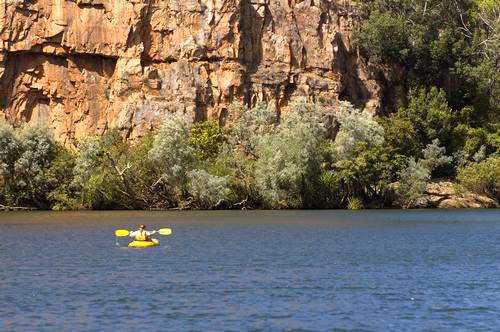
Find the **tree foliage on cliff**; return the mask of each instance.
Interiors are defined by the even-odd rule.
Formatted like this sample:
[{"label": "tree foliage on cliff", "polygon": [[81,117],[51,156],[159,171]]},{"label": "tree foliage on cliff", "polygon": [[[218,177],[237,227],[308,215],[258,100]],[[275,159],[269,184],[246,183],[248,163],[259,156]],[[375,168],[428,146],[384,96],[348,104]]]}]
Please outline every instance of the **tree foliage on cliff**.
[{"label": "tree foliage on cliff", "polygon": [[408,91],[412,88],[421,86],[426,87],[434,86],[445,89],[447,98],[451,107],[458,110],[467,107],[472,107],[476,120],[489,121],[493,117],[498,117],[498,101],[500,97],[500,13],[498,0],[462,0],[452,1],[430,0],[361,0],[368,18],[354,35],[354,45],[368,61],[377,64],[382,64],[390,74],[386,76],[390,85],[401,86]]}]

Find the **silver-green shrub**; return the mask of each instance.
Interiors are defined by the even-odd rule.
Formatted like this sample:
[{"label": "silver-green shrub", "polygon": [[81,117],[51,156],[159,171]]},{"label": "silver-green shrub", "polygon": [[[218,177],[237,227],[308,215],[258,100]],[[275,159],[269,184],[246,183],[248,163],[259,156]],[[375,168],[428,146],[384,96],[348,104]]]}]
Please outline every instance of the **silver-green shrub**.
[{"label": "silver-green shrub", "polygon": [[73,186],[79,189],[84,188],[87,184],[92,175],[96,172],[96,168],[100,166],[103,160],[105,153],[101,141],[98,137],[88,137],[79,142],[78,148],[79,150],[75,162],[75,166],[73,170]]},{"label": "silver-green shrub", "polygon": [[189,182],[188,191],[193,200],[192,202],[195,207],[202,209],[209,209],[217,207],[221,203],[222,203],[227,196],[228,188],[228,176],[217,176],[200,169],[196,169],[188,172]]},{"label": "silver-green shrub", "polygon": [[0,176],[8,176],[13,175],[14,168],[14,164],[20,154],[21,146],[15,134],[14,128],[8,123],[4,120],[0,118]]},{"label": "silver-green shrub", "polygon": [[399,172],[400,180],[400,185],[398,189],[398,193],[402,206],[406,208],[424,206],[428,203],[429,198],[426,192],[427,184],[431,178],[432,172],[439,167],[447,165],[451,163],[453,159],[452,157],[445,154],[446,150],[443,146],[441,148],[439,139],[434,139],[431,144],[429,144],[422,150],[423,158],[417,161],[412,157],[409,161],[408,165],[403,171]]},{"label": "silver-green shrub", "polygon": [[367,148],[373,147],[384,142],[384,130],[382,126],[378,124],[370,113],[360,111],[354,108],[353,105],[348,102],[342,102],[337,110],[337,119],[340,124],[340,129],[336,137],[333,145],[334,151],[336,155],[334,159],[339,160],[345,160],[350,158],[353,156],[354,148],[361,143],[366,143]]},{"label": "silver-green shrub", "polygon": [[49,164],[54,155],[56,146],[53,135],[45,125],[38,123],[24,125],[19,134],[18,140],[22,146],[22,152],[16,161],[14,167],[20,182],[19,185],[31,187],[34,191],[44,180],[44,170]]},{"label": "silver-green shrub", "polygon": [[234,106],[234,112],[237,113],[237,118],[232,127],[228,131],[228,142],[231,149],[237,148],[241,149],[244,153],[252,155],[255,153],[255,148],[264,134],[269,133],[278,123],[277,111],[273,106],[262,104],[260,104],[252,108]]},{"label": "silver-green shrub", "polygon": [[193,153],[193,150],[188,141],[189,133],[188,125],[184,119],[174,115],[163,123],[154,138],[153,146],[149,152],[149,158],[156,163],[161,171],[161,180],[172,189],[178,191],[184,191],[188,182],[187,172],[192,169],[196,160]]},{"label": "silver-green shrub", "polygon": [[263,136],[256,146],[257,161],[255,167],[255,180],[260,194],[263,198],[266,205],[272,208],[289,207],[303,207],[305,192],[311,180],[318,175],[321,158],[318,152],[318,148],[325,131],[320,124],[311,117],[304,115],[302,105],[290,111],[283,119],[283,122],[272,132]]},{"label": "silver-green shrub", "polygon": [[430,170],[420,162],[417,162],[413,157],[409,159],[408,166],[399,173],[400,180],[399,183],[398,194],[401,205],[405,208],[424,206],[428,203],[428,196],[426,192],[427,183],[430,179]]},{"label": "silver-green shrub", "polygon": [[52,134],[46,126],[38,122],[31,124],[25,124],[21,129],[15,130],[3,120],[0,120],[0,176],[2,176],[2,181],[8,192],[9,198],[9,203],[14,204],[22,203],[24,200],[29,204],[33,202],[42,205],[45,200],[44,192],[47,183],[47,178],[45,174],[51,162],[55,155],[56,145]]},{"label": "silver-green shrub", "polygon": [[439,139],[434,139],[431,144],[429,144],[422,150],[424,158],[419,162],[428,169],[430,173],[439,167],[447,165],[451,163],[453,159],[451,156],[447,156],[445,147],[441,147]]}]

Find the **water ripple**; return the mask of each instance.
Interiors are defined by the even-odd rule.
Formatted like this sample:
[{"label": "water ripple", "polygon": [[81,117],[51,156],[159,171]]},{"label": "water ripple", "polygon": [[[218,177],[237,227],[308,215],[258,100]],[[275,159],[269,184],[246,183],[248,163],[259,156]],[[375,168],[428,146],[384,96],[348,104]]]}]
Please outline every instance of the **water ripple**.
[{"label": "water ripple", "polygon": [[[296,211],[236,212],[215,211],[210,213],[120,212],[101,212],[0,214],[0,232],[6,235],[0,243],[0,331],[52,331],[57,330],[96,331],[147,330],[154,331],[452,331],[496,331],[500,325],[500,221],[500,213],[496,211],[432,211],[377,211],[347,212]],[[138,251],[115,246],[114,229],[135,227],[139,223],[174,228],[174,235],[162,239],[161,247]]]}]

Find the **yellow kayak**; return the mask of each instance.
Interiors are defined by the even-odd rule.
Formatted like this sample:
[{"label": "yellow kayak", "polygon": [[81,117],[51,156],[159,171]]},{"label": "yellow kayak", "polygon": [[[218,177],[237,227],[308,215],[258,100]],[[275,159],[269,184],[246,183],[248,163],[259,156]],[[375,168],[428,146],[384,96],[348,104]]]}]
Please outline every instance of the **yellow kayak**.
[{"label": "yellow kayak", "polygon": [[139,248],[151,247],[159,245],[159,240],[154,238],[150,240],[152,241],[137,241],[135,240],[129,243],[128,246],[128,247]]}]

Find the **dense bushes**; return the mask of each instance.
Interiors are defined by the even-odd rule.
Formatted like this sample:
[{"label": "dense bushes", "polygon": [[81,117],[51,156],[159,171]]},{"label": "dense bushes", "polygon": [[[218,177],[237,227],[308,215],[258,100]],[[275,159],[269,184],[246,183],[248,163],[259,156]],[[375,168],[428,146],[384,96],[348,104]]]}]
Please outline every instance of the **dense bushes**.
[{"label": "dense bushes", "polygon": [[47,207],[48,203],[46,193],[50,192],[57,183],[54,183],[54,179],[48,176],[49,174],[56,175],[49,171],[52,162],[56,155],[56,145],[52,136],[47,128],[38,123],[31,125],[25,125],[17,130],[15,130],[3,120],[0,120],[0,170],[1,182],[0,192],[3,197],[4,204],[17,205],[34,204],[41,207]]},{"label": "dense bushes", "polygon": [[354,46],[357,46],[364,55],[376,62],[391,63],[404,63],[409,54],[410,48],[410,43],[408,37],[408,29],[406,19],[401,15],[396,15],[389,12],[382,13],[378,12],[374,12],[364,24],[362,32],[355,35]]},{"label": "dense bushes", "polygon": [[460,108],[473,103],[477,108],[497,107],[500,80],[498,71],[499,49],[498,33],[499,29],[498,2],[487,0],[460,0],[456,1],[424,0],[409,1],[405,0],[365,0],[360,2],[364,5],[368,17],[354,36],[354,44],[371,63],[381,63],[399,72],[404,71],[403,75],[396,75],[398,81],[403,77],[405,87],[424,86],[436,86],[446,88],[453,108]]},{"label": "dense bushes", "polygon": [[[496,148],[492,134],[458,124],[453,130],[451,123],[460,121],[455,119],[441,92],[432,89],[421,91],[410,98],[409,106],[388,117],[376,119],[370,114],[354,109],[350,103],[343,102],[335,109],[328,110],[302,102],[296,104],[278,119],[275,110],[261,105],[251,109],[244,108],[236,109],[234,122],[224,130],[212,121],[190,124],[175,115],[168,118],[155,133],[130,144],[123,141],[118,131],[112,130],[101,137],[89,137],[81,140],[75,152],[57,145],[47,129],[37,124],[15,129],[4,121],[0,121],[0,204],[34,206],[42,208],[65,209],[85,208],[108,209],[192,208],[201,209],[224,208],[345,208],[381,207],[396,204],[405,207],[425,206],[427,202],[426,184],[434,176],[452,176],[458,170],[458,178],[465,188],[498,198],[498,172],[491,170],[499,168]],[[336,117],[339,127],[334,135],[329,134],[324,121],[329,116]],[[456,139],[443,133],[461,130],[471,134]],[[446,145],[441,145],[440,137],[449,139]]]},{"label": "dense bushes", "polygon": [[485,160],[477,163],[471,163],[460,169],[459,169],[457,178],[460,184],[468,190],[487,195],[499,201],[500,201],[500,156],[492,156]]}]

